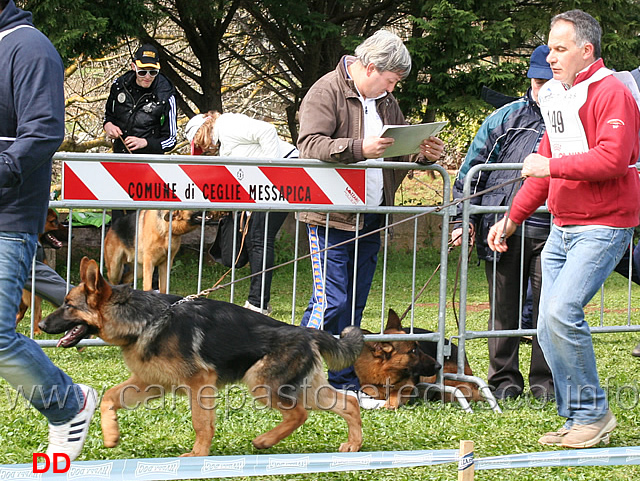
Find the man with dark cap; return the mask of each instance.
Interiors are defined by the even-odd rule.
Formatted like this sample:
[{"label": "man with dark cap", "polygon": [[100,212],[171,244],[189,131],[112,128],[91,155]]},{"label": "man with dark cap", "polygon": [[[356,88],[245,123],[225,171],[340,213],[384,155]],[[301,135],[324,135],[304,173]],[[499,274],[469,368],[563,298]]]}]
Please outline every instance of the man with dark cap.
[{"label": "man with dark cap", "polygon": [[[113,149],[114,153],[155,154],[162,154],[173,149],[176,143],[177,124],[175,90],[169,79],[160,72],[159,53],[152,44],[144,44],[137,50],[131,63],[131,70],[115,80],[112,85],[106,105],[105,116],[103,127],[108,138],[114,140]],[[112,223],[127,213],[122,210],[112,210]],[[154,286],[157,285],[157,274],[154,274]]]},{"label": "man with dark cap", "polygon": [[114,140],[114,152],[119,153],[127,152],[132,153],[159,154],[169,151],[175,146],[177,129],[175,91],[169,79],[161,73],[158,52],[153,45],[145,44],[138,49],[131,64],[131,70],[114,81],[107,102],[104,123],[104,127],[107,137]]},{"label": "man with dark cap", "polygon": [[[471,216],[469,225],[471,242],[475,241],[479,258],[484,260],[492,309],[489,324],[489,330],[507,330],[518,329],[518,322],[526,294],[527,279],[531,278],[533,297],[533,328],[537,325],[538,305],[541,283],[540,255],[550,228],[549,214],[533,214],[516,234],[508,239],[509,251],[495,256],[487,244],[487,235],[496,218],[495,214],[478,214]],[[545,131],[545,126],[537,101],[538,90],[554,75],[546,59],[550,49],[545,45],[536,48],[531,56],[527,76],[530,80],[530,87],[525,95],[493,112],[482,124],[469,149],[454,185],[454,198],[461,198],[466,175],[473,166],[481,164],[502,163],[521,163],[528,153],[536,152]],[[501,337],[488,339],[490,364],[488,375],[488,382],[497,399],[516,398],[524,392],[524,380],[519,368],[519,337]],[[539,399],[551,399],[554,393],[552,375],[535,336],[532,342],[532,351],[529,378],[531,394]],[[472,181],[472,194],[509,181],[521,174],[515,170],[480,171]],[[471,200],[472,204],[487,206],[507,206],[517,190],[514,184],[510,184]],[[451,231],[454,245],[461,245],[462,226]]]}]

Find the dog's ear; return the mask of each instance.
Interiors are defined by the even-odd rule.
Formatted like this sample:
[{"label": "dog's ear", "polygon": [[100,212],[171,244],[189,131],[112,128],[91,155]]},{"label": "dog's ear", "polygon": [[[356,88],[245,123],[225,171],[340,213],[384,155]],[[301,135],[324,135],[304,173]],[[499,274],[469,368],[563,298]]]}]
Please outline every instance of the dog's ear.
[{"label": "dog's ear", "polygon": [[110,287],[101,275],[96,261],[87,257],[83,257],[80,268],[81,279],[85,286],[85,288],[91,295],[99,292],[107,296],[110,294]]},{"label": "dog's ear", "polygon": [[391,329],[401,331],[402,329],[401,322],[399,317],[396,312],[392,309],[389,309],[387,323],[385,329],[385,331]]},{"label": "dog's ear", "polygon": [[392,344],[388,342],[374,342],[370,347],[371,352],[374,357],[382,359],[389,359],[393,352],[394,348]]},{"label": "dog's ear", "polygon": [[80,278],[83,283],[87,275],[87,271],[92,260],[90,259],[86,256],[85,256],[81,259],[80,266]]}]

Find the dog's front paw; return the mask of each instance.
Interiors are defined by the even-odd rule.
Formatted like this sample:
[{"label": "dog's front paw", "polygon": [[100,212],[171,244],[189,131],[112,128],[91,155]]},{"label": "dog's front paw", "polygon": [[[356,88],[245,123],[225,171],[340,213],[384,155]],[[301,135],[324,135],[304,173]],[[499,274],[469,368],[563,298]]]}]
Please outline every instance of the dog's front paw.
[{"label": "dog's front paw", "polygon": [[252,440],[253,446],[258,449],[266,449],[272,447],[277,443],[273,441],[273,436],[269,436],[267,432],[265,434],[258,436]]},{"label": "dog's front paw", "polygon": [[399,407],[397,401],[396,403],[392,402],[389,398],[385,404],[384,407],[389,410],[395,410]]},{"label": "dog's front paw", "polygon": [[339,448],[339,452],[356,452],[360,451],[361,445],[361,443],[346,442],[341,444]]},{"label": "dog's front paw", "polygon": [[108,435],[105,432],[103,435],[103,442],[105,447],[109,448],[113,448],[117,446],[119,442],[119,433]]}]

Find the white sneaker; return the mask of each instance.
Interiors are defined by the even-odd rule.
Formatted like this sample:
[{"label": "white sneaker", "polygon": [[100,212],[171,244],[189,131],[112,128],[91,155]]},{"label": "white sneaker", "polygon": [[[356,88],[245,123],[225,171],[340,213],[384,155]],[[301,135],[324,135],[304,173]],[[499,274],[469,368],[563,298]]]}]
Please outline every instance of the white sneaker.
[{"label": "white sneaker", "polygon": [[261,313],[265,315],[270,315],[272,312],[272,307],[270,303],[268,303],[265,309],[260,309],[259,307],[255,306],[252,304],[247,300],[244,305],[243,307],[253,311]]},{"label": "white sneaker", "polygon": [[79,413],[70,421],[61,425],[53,425],[49,424],[49,443],[46,454],[50,456],[56,453],[66,453],[71,461],[75,460],[81,452],[87,436],[91,420],[96,407],[98,394],[96,390],[88,386],[82,384],[78,384],[82,391],[85,397],[83,406]]},{"label": "white sneaker", "polygon": [[351,396],[356,397],[361,408],[368,410],[379,409],[385,407],[386,403],[386,400],[377,399],[367,394],[362,391],[357,391],[341,389],[340,391],[345,394]]}]

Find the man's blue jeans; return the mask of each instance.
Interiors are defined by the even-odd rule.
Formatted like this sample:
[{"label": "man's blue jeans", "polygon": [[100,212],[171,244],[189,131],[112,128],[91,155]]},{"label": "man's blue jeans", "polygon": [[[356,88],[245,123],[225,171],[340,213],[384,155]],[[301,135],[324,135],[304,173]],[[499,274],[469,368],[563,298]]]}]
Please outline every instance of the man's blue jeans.
[{"label": "man's blue jeans", "polygon": [[78,398],[83,398],[79,387],[72,382],[71,378],[53,364],[36,342],[16,332],[16,315],[21,297],[23,287],[28,276],[36,246],[37,236],[31,234],[11,232],[0,232],[0,375],[12,386],[27,398],[35,408],[43,414],[51,424],[62,424],[72,419],[79,411],[82,404],[78,402]]},{"label": "man's blue jeans", "polygon": [[591,424],[602,418],[607,413],[608,405],[604,390],[600,386],[590,329],[584,315],[584,307],[593,297],[621,259],[630,242],[633,229],[615,229],[603,227],[576,233],[563,232],[554,225],[542,253],[542,287],[538,325],[538,339],[553,375],[558,414],[568,419],[566,426],[573,424]]}]

